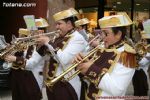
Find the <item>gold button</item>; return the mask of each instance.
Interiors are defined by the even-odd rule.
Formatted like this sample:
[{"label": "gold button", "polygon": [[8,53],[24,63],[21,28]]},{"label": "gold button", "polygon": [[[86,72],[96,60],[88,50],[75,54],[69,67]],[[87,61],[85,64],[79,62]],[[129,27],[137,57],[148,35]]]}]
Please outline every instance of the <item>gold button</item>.
[{"label": "gold button", "polygon": [[89,74],[91,76],[96,77],[96,73],[91,71]]},{"label": "gold button", "polygon": [[115,62],[112,60],[108,60],[109,65],[110,64],[113,64]]}]

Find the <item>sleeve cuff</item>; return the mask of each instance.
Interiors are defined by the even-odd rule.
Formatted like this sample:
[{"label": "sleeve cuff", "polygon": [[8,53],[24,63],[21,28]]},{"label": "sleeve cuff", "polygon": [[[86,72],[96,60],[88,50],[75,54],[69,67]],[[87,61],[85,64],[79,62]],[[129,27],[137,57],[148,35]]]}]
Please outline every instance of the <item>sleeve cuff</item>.
[{"label": "sleeve cuff", "polygon": [[21,65],[25,63],[25,61],[23,57],[16,57],[16,62],[14,62],[18,65]]},{"label": "sleeve cuff", "polygon": [[37,51],[41,56],[45,56],[47,51],[47,46],[44,45],[40,47]]}]

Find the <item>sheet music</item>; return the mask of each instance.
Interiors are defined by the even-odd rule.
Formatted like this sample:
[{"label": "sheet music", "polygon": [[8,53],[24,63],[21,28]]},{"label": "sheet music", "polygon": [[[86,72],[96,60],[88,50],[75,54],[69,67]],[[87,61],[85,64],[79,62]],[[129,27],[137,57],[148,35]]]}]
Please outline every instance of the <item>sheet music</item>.
[{"label": "sheet music", "polygon": [[35,22],[35,16],[33,15],[24,15],[23,17],[24,19],[28,30],[37,30],[37,28]]},{"label": "sheet music", "polygon": [[3,35],[0,35],[0,50],[4,49],[5,47],[6,49],[7,43],[5,40],[5,39]]}]

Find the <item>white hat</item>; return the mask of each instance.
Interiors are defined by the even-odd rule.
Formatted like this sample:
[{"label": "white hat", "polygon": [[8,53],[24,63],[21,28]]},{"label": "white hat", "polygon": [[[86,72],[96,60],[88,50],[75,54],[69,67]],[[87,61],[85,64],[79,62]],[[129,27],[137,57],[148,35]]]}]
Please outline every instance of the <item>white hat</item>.
[{"label": "white hat", "polygon": [[82,25],[88,24],[89,22],[90,21],[86,18],[82,18],[84,19],[77,20],[75,23],[75,26],[78,27]]},{"label": "white hat", "polygon": [[125,13],[121,13],[123,14],[117,15],[107,16],[100,19],[99,20],[99,24],[101,28],[115,27],[128,26],[132,24],[132,22],[128,15]]},{"label": "white hat", "polygon": [[48,21],[47,23],[46,19],[42,18],[38,18],[40,19],[35,19],[35,23],[38,28],[42,28],[47,27],[49,26]]},{"label": "white hat", "polygon": [[77,16],[79,14],[74,8],[70,8],[67,10],[65,10],[57,13],[53,15],[54,20],[56,21],[68,18],[68,17]]}]

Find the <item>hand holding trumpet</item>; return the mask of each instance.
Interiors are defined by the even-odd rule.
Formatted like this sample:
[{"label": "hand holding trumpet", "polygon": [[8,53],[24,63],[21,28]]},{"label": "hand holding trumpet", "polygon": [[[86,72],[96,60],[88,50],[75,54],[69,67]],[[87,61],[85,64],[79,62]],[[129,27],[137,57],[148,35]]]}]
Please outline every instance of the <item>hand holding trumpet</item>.
[{"label": "hand holding trumpet", "polygon": [[6,59],[4,60],[10,63],[17,61],[16,60],[16,56],[10,55],[6,55],[4,59]]},{"label": "hand holding trumpet", "polygon": [[50,40],[51,39],[47,36],[39,36],[36,40],[37,44],[41,45],[48,44],[48,43]]},{"label": "hand holding trumpet", "polygon": [[[93,61],[92,60],[86,59],[85,61],[81,63],[77,66],[77,70],[81,70],[79,71],[84,75],[85,75],[89,68],[92,64]],[[78,63],[84,59],[82,58],[86,57],[81,53],[80,53],[76,55],[73,61],[74,63]]]}]

